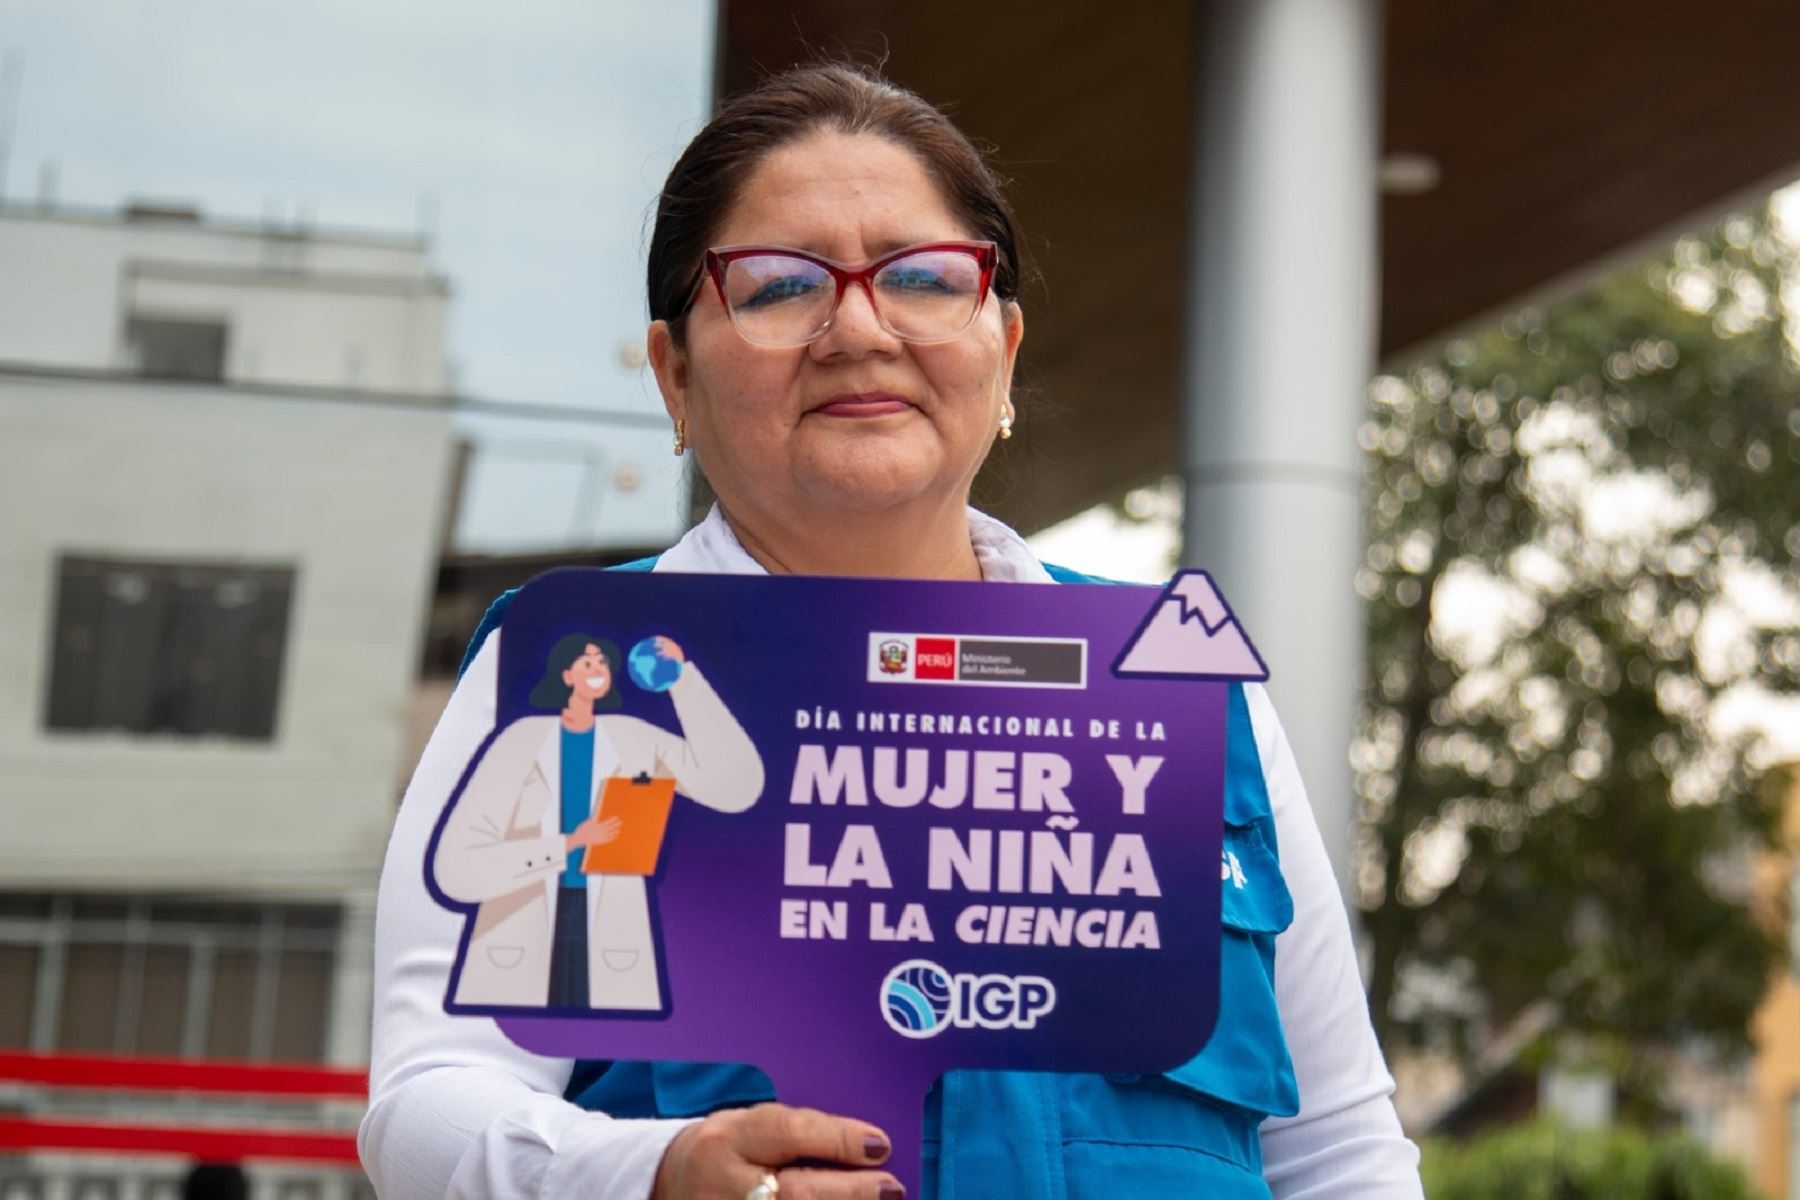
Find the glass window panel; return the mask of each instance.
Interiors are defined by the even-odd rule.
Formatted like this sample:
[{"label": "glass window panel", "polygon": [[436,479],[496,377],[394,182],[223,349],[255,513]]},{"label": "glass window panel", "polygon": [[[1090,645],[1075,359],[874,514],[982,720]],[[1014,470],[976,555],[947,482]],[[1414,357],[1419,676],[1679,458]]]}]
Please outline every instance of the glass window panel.
[{"label": "glass window panel", "polygon": [[120,1194],[120,1183],[116,1178],[76,1178],[72,1183],[69,1193],[72,1200],[117,1200]]},{"label": "glass window panel", "polygon": [[335,932],[339,925],[340,911],[337,905],[294,905],[284,910],[284,923],[287,928],[293,930],[314,930]]},{"label": "glass window panel", "polygon": [[199,573],[175,567],[169,569],[169,600],[162,634],[155,648],[156,705],[153,717],[153,728],[195,736],[207,732],[208,689],[213,685],[212,668],[206,654],[208,612],[203,598],[204,585],[192,577]]},{"label": "glass window panel", "polygon": [[249,1058],[257,963],[257,954],[251,951],[221,951],[214,959],[213,986],[205,1053],[214,1058],[243,1059]]},{"label": "glass window panel", "polygon": [[171,619],[165,642],[158,650],[159,668],[175,701],[161,716],[162,727],[193,735],[211,733],[264,740],[273,736],[292,580],[292,570],[180,567],[172,569]]},{"label": "glass window panel", "polygon": [[244,572],[236,579],[207,581],[197,608],[205,614],[205,638],[197,666],[203,664],[209,682],[200,692],[213,706],[204,719],[211,729],[241,737],[267,739],[273,736],[276,701],[279,692],[291,588],[291,572]]},{"label": "glass window panel", "polygon": [[46,1194],[46,1185],[43,1180],[20,1176],[0,1178],[0,1200],[43,1200]]},{"label": "glass window panel", "polygon": [[56,619],[52,642],[52,663],[46,721],[51,729],[86,729],[95,724],[94,695],[99,678],[98,657],[101,614],[104,603],[100,565],[66,558],[61,561],[55,605]]},{"label": "glass window panel", "polygon": [[155,702],[153,664],[169,598],[165,574],[155,567],[141,564],[100,563],[102,596],[93,666],[92,698],[92,728],[141,732],[151,729]]},{"label": "glass window panel", "polygon": [[317,1062],[323,1057],[334,955],[325,952],[288,951],[282,954],[271,1055],[277,1060]]},{"label": "glass window panel", "polygon": [[78,922],[108,922],[123,921],[128,914],[130,905],[128,899],[119,896],[105,895],[80,895],[72,898],[71,907],[72,917]]},{"label": "glass window panel", "polygon": [[0,944],[0,1048],[29,1048],[33,1012],[41,951],[39,947]]},{"label": "glass window panel", "polygon": [[59,559],[59,584],[47,724],[52,728],[171,732],[192,736],[215,735],[267,740],[273,736],[295,572],[292,568],[114,561],[67,557]]},{"label": "glass window panel", "polygon": [[57,1047],[65,1051],[108,1053],[113,1051],[124,953],[122,946],[105,944],[85,945],[77,943],[69,946],[65,963],[57,1033]]},{"label": "glass window panel", "polygon": [[14,918],[43,920],[50,916],[52,904],[52,897],[46,894],[36,893],[0,893],[0,918]]},{"label": "glass window panel", "polygon": [[179,925],[202,926],[218,929],[231,928],[243,930],[250,937],[258,936],[263,911],[260,906],[246,903],[234,903],[179,897],[153,901],[149,908],[150,919],[154,925]]},{"label": "glass window panel", "polygon": [[127,324],[127,335],[133,366],[146,378],[199,381],[223,381],[226,358],[227,325],[216,321],[197,321],[151,316],[134,316]]},{"label": "glass window panel", "polygon": [[177,1056],[183,1051],[182,1038],[187,1007],[191,953],[187,947],[150,946],[143,951],[142,978],[137,1025],[132,1045],[134,1053],[146,1055]]}]

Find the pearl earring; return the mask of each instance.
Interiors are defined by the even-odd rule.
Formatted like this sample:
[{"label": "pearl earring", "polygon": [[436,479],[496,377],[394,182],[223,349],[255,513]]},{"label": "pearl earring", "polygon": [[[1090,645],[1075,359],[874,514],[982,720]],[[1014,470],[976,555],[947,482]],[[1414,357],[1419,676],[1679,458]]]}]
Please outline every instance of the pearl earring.
[{"label": "pearl earring", "polygon": [[682,456],[687,448],[685,433],[685,420],[677,418],[674,423],[674,434],[673,453],[677,456]]},{"label": "pearl earring", "polygon": [[1013,416],[1009,410],[1003,412],[999,425],[998,437],[1002,440],[1011,439],[1012,435]]}]

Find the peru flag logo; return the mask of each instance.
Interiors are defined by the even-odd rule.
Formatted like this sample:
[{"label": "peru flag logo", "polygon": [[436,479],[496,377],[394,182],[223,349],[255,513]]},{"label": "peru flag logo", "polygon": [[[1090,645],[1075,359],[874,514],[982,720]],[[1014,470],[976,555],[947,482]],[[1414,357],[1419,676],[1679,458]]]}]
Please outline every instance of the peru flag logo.
[{"label": "peru flag logo", "polygon": [[952,638],[917,637],[914,646],[914,678],[924,680],[954,680],[956,676],[956,640]]}]

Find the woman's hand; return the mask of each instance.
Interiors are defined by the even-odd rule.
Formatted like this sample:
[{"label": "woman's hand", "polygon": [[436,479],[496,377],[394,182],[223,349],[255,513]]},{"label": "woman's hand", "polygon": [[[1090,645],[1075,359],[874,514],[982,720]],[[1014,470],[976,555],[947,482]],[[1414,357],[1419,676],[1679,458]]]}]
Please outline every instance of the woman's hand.
[{"label": "woman's hand", "polygon": [[619,838],[621,819],[615,816],[602,821],[591,815],[579,824],[565,839],[566,851],[573,851],[580,848],[607,844]]},{"label": "woman's hand", "polygon": [[[767,1103],[752,1107],[718,1112],[682,1130],[671,1142],[659,1167],[651,1200],[745,1200],[767,1172],[777,1175],[781,1200],[901,1200],[905,1191],[893,1176],[873,1168],[886,1161],[890,1147],[885,1135],[871,1125],[814,1110]],[[828,1165],[786,1166],[797,1161]]]},{"label": "woman's hand", "polygon": [[658,635],[655,639],[655,643],[663,656],[675,661],[685,663],[685,653],[678,644],[666,636]]}]

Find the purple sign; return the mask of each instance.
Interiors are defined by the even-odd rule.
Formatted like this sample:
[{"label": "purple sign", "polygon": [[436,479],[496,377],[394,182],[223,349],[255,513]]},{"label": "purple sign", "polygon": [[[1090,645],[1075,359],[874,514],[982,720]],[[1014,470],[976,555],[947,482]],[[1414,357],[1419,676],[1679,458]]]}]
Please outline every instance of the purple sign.
[{"label": "purple sign", "polygon": [[1149,1072],[1180,1065],[1201,1049],[1216,1019],[1227,679],[1265,677],[1261,662],[1205,573],[1184,571],[1167,589],[559,571],[535,579],[512,600],[501,629],[496,728],[474,757],[433,836],[424,870],[434,897],[468,917],[446,999],[447,1011],[492,1019],[523,1048],[560,1057],[748,1063],[767,1071],[782,1099],[875,1121],[894,1139],[893,1172],[916,1190],[923,1094],[948,1069]]}]

